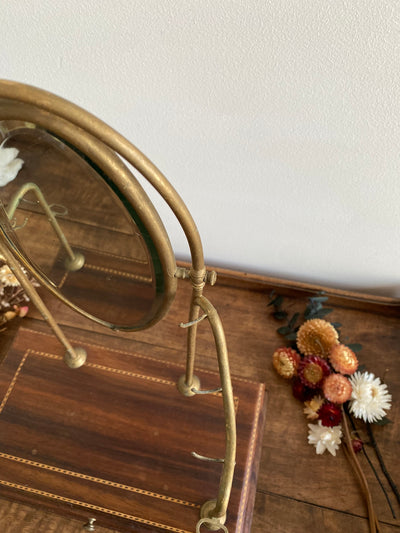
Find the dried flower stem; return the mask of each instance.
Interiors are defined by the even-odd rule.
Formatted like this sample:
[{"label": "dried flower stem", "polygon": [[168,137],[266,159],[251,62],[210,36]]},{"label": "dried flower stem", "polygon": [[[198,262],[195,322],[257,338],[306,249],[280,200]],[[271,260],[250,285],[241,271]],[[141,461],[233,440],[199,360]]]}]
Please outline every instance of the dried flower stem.
[{"label": "dried flower stem", "polygon": [[366,451],[364,445],[362,450],[365,457],[381,488],[383,492],[388,505],[392,514],[393,519],[397,519],[397,517],[394,510],[388,494],[370,458]]},{"label": "dried flower stem", "polygon": [[[383,492],[391,512],[394,519],[398,519],[393,508],[391,501],[379,475],[368,454],[365,446],[363,446],[362,451],[371,469]],[[356,427],[353,419],[351,415],[346,411],[349,420],[353,429],[353,433],[359,437],[359,431]]]},{"label": "dried flower stem", "polygon": [[386,467],[381,453],[377,443],[373,434],[371,423],[367,423],[366,425],[369,438],[370,438],[370,442],[373,447],[380,465],[382,472],[385,476],[393,492],[396,497],[398,503],[400,504],[400,496],[399,491],[396,485],[390,475]]},{"label": "dried flower stem", "polygon": [[343,407],[342,408],[342,424],[344,432],[345,442],[344,450],[350,463],[358,477],[363,490],[367,505],[370,533],[379,533],[380,531],[379,525],[372,500],[372,496],[365,476],[354,451],[352,445],[351,436],[348,425],[347,416]]}]

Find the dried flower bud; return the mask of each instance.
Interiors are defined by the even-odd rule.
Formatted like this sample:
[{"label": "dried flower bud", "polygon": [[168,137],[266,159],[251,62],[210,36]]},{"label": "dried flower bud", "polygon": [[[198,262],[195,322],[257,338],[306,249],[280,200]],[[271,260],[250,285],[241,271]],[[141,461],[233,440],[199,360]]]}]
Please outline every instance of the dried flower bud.
[{"label": "dried flower bud", "polygon": [[314,389],[320,387],[324,378],[330,374],[330,368],[327,362],[323,359],[317,356],[312,356],[304,358],[300,361],[298,369],[298,375],[303,384],[307,387]]},{"label": "dried flower bud", "polygon": [[281,347],[274,352],[273,357],[273,365],[278,374],[284,378],[289,379],[293,377],[296,373],[298,365],[300,360],[300,356],[294,349],[287,347]]},{"label": "dried flower bud", "polygon": [[363,448],[363,443],[361,439],[355,438],[356,439],[352,439],[352,446],[355,453],[359,453]]},{"label": "dried flower bud", "polygon": [[325,402],[321,407],[318,412],[318,416],[321,421],[321,424],[326,427],[331,427],[338,426],[341,422],[342,419],[341,408],[331,402]]},{"label": "dried flower bud", "polygon": [[305,322],[300,328],[297,334],[297,346],[300,352],[306,355],[317,355],[323,357],[327,357],[332,347],[338,343],[338,334],[335,328],[327,321],[320,319],[313,319]]}]

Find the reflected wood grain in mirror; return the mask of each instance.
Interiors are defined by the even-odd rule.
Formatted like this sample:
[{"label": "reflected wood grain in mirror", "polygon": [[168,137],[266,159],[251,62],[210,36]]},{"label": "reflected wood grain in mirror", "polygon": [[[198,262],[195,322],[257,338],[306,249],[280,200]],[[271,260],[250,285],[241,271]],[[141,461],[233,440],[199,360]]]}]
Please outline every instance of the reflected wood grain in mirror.
[{"label": "reflected wood grain in mirror", "polygon": [[14,121],[1,121],[0,127],[3,137],[3,147],[13,147],[19,150],[18,156],[24,163],[16,178],[0,189],[0,197],[8,213],[22,252],[65,298],[89,314],[115,326],[129,327],[140,321],[151,312],[157,289],[155,278],[154,251],[150,252],[144,237],[121,198],[107,184],[102,171],[81,154],[61,140],[41,129],[25,123]]}]

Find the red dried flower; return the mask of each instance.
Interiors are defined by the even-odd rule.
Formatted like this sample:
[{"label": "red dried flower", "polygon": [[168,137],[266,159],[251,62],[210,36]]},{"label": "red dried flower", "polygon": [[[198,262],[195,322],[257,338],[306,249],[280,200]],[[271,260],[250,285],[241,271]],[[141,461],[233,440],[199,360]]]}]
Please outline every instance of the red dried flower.
[{"label": "red dried flower", "polygon": [[294,349],[287,347],[281,347],[274,352],[273,357],[273,365],[278,374],[284,378],[289,379],[293,377],[296,373],[298,365],[300,360],[300,356]]},{"label": "red dried flower", "polygon": [[297,376],[293,381],[292,387],[293,395],[295,398],[303,402],[311,400],[315,394],[315,390],[306,387]]},{"label": "red dried flower", "polygon": [[320,387],[324,378],[330,374],[330,368],[328,364],[325,360],[320,357],[316,356],[309,356],[300,361],[298,368],[298,375],[303,384],[307,387],[314,389]]},{"label": "red dried flower", "polygon": [[355,438],[356,439],[352,439],[352,446],[355,453],[359,453],[363,448],[363,443],[361,439]]},{"label": "red dried flower", "polygon": [[336,405],[330,402],[325,402],[321,407],[318,412],[318,417],[321,421],[321,425],[328,427],[332,427],[336,426],[340,424],[342,418],[341,409]]}]

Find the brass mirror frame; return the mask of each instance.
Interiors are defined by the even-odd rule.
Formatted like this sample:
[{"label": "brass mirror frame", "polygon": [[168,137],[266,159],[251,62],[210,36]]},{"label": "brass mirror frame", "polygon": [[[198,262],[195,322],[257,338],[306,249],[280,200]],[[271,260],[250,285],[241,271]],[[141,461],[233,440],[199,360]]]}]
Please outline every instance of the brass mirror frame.
[{"label": "brass mirror frame", "polygon": [[103,142],[71,123],[53,114],[25,104],[4,99],[0,99],[0,120],[18,120],[34,124],[74,146],[83,154],[89,158],[107,177],[116,190],[117,195],[123,195],[133,209],[140,209],[138,216],[148,233],[162,267],[162,279],[156,280],[157,289],[162,288],[162,293],[158,290],[157,299],[153,305],[154,310],[150,311],[151,319],[145,318],[133,327],[112,324],[93,315],[80,308],[64,297],[57,287],[18,250],[18,242],[10,230],[8,239],[14,242],[14,253],[23,265],[34,272],[39,281],[43,285],[64,302],[75,310],[88,318],[109,328],[128,331],[134,331],[150,327],[159,321],[167,312],[176,292],[176,280],[174,276],[176,269],[175,259],[168,236],[158,214],[147,195],[137,180],[118,156]]},{"label": "brass mirror frame", "polygon": [[[236,451],[236,429],[235,412],[227,350],[223,326],[216,310],[203,294],[203,289],[207,281],[216,282],[213,273],[207,273],[204,263],[203,249],[198,231],[193,219],[182,199],[165,177],[149,159],[121,135],[103,122],[78,106],[44,90],[7,80],[0,80],[0,119],[11,119],[27,121],[52,131],[73,144],[102,168],[107,166],[111,178],[124,193],[133,206],[140,207],[139,215],[147,224],[147,229],[158,251],[163,265],[166,295],[163,305],[151,324],[156,323],[166,313],[175,293],[177,278],[189,278],[193,287],[188,322],[180,325],[188,329],[187,344],[186,373],[178,380],[178,388],[184,396],[192,396],[199,393],[208,393],[200,390],[200,383],[194,372],[197,326],[204,318],[209,322],[214,338],[217,354],[225,419],[226,441],[225,457],[220,460],[223,464],[217,499],[208,501],[203,505],[196,531],[200,531],[202,524],[212,530],[227,530],[224,524],[233,481]],[[19,265],[18,260],[32,271],[31,265],[20,253],[12,237],[12,233],[5,211],[0,217],[0,249],[21,283],[57,336],[67,349],[66,363],[74,369],[84,364],[87,356],[71,346],[33,287],[29,283]],[[162,197],[175,215],[185,234],[192,258],[191,269],[177,268],[168,238],[157,213],[141,187],[120,159],[118,155],[138,170]],[[137,194],[141,195],[142,205],[137,203]],[[199,319],[200,309],[204,314]]]}]

